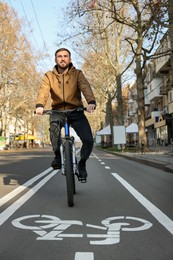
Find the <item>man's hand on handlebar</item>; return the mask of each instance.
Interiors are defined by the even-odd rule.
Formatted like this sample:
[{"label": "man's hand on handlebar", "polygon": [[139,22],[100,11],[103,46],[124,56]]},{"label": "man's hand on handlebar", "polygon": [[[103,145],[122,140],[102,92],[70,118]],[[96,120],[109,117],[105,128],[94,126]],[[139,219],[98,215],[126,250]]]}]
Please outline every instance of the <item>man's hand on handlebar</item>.
[{"label": "man's hand on handlebar", "polygon": [[88,104],[86,108],[86,111],[90,113],[93,113],[95,109],[95,104]]},{"label": "man's hand on handlebar", "polygon": [[[85,110],[90,113],[93,113],[95,109],[95,104],[88,104]],[[44,111],[44,108],[42,107],[37,107],[35,111],[35,114],[38,115],[43,115]]]},{"label": "man's hand on handlebar", "polygon": [[39,115],[43,115],[44,108],[42,107],[37,107],[36,110],[36,114]]}]

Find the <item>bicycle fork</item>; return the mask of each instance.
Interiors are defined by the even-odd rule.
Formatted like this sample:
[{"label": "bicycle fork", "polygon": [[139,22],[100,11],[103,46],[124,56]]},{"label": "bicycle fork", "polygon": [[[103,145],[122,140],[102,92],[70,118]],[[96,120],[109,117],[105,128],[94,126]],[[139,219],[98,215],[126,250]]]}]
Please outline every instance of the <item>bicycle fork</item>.
[{"label": "bicycle fork", "polygon": [[[75,147],[74,142],[71,141],[72,151],[72,157],[73,169],[73,173],[74,175],[77,171],[77,164],[76,155],[76,151]],[[60,147],[61,159],[61,165],[62,175],[65,175],[64,160],[64,147],[63,142]]]},{"label": "bicycle fork", "polygon": [[62,175],[65,175],[64,166],[64,154],[63,150],[64,152],[63,144],[61,144],[60,147],[61,161],[61,165]]}]

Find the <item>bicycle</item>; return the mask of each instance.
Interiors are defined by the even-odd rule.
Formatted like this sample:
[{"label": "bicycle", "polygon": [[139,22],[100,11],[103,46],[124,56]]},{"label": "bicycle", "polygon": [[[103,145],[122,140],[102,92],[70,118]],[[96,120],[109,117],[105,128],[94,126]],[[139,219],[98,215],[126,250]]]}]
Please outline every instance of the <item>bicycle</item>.
[{"label": "bicycle", "polygon": [[55,113],[60,115],[64,114],[64,119],[65,121],[63,126],[64,130],[64,137],[61,138],[62,142],[61,143],[60,149],[61,159],[61,165],[62,175],[66,176],[67,196],[68,206],[72,207],[74,204],[74,194],[76,194],[75,175],[76,175],[79,181],[83,183],[87,182],[86,181],[86,178],[81,178],[78,172],[78,168],[76,154],[75,140],[73,136],[70,135],[70,126],[67,119],[67,115],[72,112],[77,111],[83,111],[87,109],[83,108],[74,108],[76,109],[68,110],[64,110],[60,111],[56,110],[44,110],[43,114],[45,114],[49,115]]}]

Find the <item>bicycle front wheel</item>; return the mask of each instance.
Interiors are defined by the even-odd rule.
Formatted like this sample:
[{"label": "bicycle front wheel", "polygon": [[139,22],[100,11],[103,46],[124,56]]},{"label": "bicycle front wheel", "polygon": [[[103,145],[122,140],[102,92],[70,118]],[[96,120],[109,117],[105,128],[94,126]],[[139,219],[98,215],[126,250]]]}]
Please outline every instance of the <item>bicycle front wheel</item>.
[{"label": "bicycle front wheel", "polygon": [[64,161],[65,159],[64,165],[66,180],[67,190],[67,194],[68,206],[72,207],[74,204],[74,189],[75,183],[73,169],[72,155],[72,151],[70,142],[66,141],[64,144]]}]

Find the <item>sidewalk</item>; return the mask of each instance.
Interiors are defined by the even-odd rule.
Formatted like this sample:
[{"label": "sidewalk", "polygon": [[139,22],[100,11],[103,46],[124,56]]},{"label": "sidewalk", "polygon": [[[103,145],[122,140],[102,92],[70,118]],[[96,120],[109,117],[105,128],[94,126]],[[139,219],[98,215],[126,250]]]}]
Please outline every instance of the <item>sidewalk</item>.
[{"label": "sidewalk", "polygon": [[142,154],[139,152],[121,152],[123,153],[114,152],[117,156],[121,156],[128,159],[136,161],[142,163],[146,165],[149,165],[153,167],[161,169],[165,171],[173,173],[173,154],[171,146],[160,146],[158,147],[150,147],[150,150]]}]

